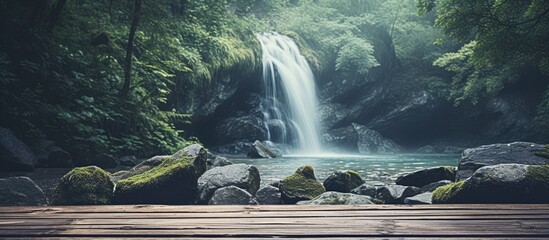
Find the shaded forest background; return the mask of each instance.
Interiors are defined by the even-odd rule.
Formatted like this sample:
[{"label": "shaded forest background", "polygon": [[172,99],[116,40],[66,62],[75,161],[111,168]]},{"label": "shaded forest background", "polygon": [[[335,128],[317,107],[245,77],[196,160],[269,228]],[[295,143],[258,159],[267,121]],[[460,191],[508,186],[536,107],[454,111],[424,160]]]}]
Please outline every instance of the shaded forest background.
[{"label": "shaded forest background", "polygon": [[[323,94],[347,88],[350,84],[388,78],[385,88],[390,89],[385,97],[396,104],[412,93],[424,93],[443,100],[452,108],[467,110],[481,105],[492,97],[511,92],[523,92],[527,96],[524,107],[528,109],[527,121],[516,128],[510,138],[545,142],[549,134],[549,2],[542,0],[515,1],[409,0],[144,0],[115,1],[111,0],[22,0],[18,1],[0,0],[0,126],[11,129],[31,145],[48,138],[72,154],[77,165],[83,165],[100,155],[122,156],[131,154],[143,157],[174,152],[184,146],[199,141],[200,133],[193,129],[199,99],[206,97],[216,83],[223,81],[229,76],[233,79],[257,79],[261,66],[261,50],[254,34],[275,30],[295,40],[313,68]],[[404,145],[414,140],[404,139],[399,142]],[[339,99],[338,103],[345,104],[351,100]],[[385,44],[384,51],[374,47]],[[216,141],[204,138],[205,143]],[[366,117],[357,115],[353,120]]]}]

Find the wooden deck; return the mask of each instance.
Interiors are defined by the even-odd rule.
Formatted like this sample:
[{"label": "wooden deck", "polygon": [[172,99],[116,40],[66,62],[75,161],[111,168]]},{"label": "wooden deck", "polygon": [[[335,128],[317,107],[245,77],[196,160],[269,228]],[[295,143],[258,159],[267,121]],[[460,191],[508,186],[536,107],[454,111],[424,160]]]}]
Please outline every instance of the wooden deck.
[{"label": "wooden deck", "polygon": [[136,205],[130,206],[33,207],[0,207],[0,239],[9,238],[64,238],[68,239],[77,237],[94,238],[272,238],[307,238],[311,239],[350,238],[378,238],[391,239],[414,238],[464,239],[495,238],[501,239],[514,238],[549,238],[549,205],[439,205],[417,206],[391,205],[349,206],[298,206],[294,205],[278,206],[161,206]]}]

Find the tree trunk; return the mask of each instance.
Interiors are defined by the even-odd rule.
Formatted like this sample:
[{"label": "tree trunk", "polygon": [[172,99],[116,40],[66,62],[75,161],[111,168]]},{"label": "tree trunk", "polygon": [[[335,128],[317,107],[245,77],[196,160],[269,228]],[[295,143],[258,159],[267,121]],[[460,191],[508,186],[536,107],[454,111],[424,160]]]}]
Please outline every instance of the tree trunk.
[{"label": "tree trunk", "polygon": [[133,16],[131,24],[130,31],[126,48],[126,54],[124,68],[124,81],[123,86],[119,94],[121,98],[125,98],[129,92],[131,83],[131,69],[132,65],[133,47],[134,43],[135,35],[140,19],[141,8],[142,0],[135,0]]}]

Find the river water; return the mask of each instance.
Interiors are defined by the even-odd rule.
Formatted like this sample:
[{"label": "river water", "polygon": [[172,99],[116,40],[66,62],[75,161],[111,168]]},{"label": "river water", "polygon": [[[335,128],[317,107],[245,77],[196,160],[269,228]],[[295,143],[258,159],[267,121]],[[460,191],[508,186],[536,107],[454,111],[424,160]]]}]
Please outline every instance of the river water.
[{"label": "river water", "polygon": [[365,179],[367,183],[380,185],[386,183],[394,182],[398,175],[406,172],[410,172],[430,167],[441,166],[457,166],[459,155],[455,154],[387,154],[385,155],[340,155],[311,157],[303,156],[285,156],[280,158],[268,159],[231,158],[232,163],[242,163],[254,165],[260,170],[263,185],[280,180],[286,176],[290,175],[299,167],[305,165],[313,165],[317,179],[322,181],[333,172],[339,170],[353,170],[358,172]]}]

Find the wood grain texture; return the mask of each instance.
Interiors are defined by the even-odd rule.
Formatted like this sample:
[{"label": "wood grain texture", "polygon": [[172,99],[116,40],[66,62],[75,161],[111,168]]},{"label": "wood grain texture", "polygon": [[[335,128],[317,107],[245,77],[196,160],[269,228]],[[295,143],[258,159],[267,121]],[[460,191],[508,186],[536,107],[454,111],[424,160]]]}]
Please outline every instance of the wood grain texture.
[{"label": "wood grain texture", "polygon": [[403,205],[319,206],[276,205],[268,206],[177,206],[137,205],[42,207],[0,207],[0,239],[15,238],[70,239],[80,237],[91,239],[111,239],[116,238],[139,239],[171,238],[175,239],[186,238],[202,239],[207,238],[270,238],[275,237],[313,239],[363,238],[396,239],[408,238],[413,239],[477,239],[481,238],[492,239],[524,238],[533,239],[549,238],[549,205],[500,205],[429,205],[413,206]]}]

